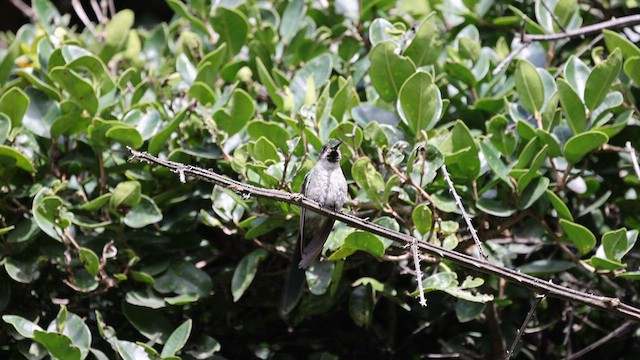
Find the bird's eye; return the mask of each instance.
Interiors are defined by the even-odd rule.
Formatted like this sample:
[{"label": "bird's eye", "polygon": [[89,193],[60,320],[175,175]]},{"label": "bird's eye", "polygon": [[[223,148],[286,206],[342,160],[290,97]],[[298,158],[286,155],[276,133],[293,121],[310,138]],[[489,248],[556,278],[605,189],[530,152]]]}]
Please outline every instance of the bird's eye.
[{"label": "bird's eye", "polygon": [[324,144],[321,149],[321,153],[320,151],[321,154],[325,152],[327,148],[326,144],[325,146]]}]

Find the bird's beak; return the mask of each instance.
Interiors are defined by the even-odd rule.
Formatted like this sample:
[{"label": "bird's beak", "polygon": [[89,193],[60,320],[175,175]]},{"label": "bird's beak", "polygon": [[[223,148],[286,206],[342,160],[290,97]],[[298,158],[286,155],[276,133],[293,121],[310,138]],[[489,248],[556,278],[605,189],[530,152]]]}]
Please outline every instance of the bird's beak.
[{"label": "bird's beak", "polygon": [[337,150],[342,143],[342,141],[338,140],[338,143],[334,146],[332,148],[333,150]]}]

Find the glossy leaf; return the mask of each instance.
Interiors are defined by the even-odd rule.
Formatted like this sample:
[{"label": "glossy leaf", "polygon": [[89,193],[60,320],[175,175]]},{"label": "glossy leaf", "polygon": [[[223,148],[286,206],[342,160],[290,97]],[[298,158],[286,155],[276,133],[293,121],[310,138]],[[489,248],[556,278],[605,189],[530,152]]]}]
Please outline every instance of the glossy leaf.
[{"label": "glossy leaf", "polygon": [[561,79],[560,78],[557,82],[559,96],[562,107],[567,117],[569,126],[575,135],[585,131],[587,121],[586,120],[585,108],[580,98],[573,88],[568,83]]},{"label": "glossy leaf", "polygon": [[418,138],[422,130],[427,131],[432,129],[440,118],[443,107],[440,92],[438,88],[433,82],[431,75],[425,72],[418,71],[407,79],[400,89],[399,94],[398,105],[400,116]]},{"label": "glossy leaf", "polygon": [[528,111],[532,114],[536,114],[540,112],[544,103],[545,96],[544,91],[544,86],[540,76],[534,65],[525,60],[520,60],[518,63],[515,75],[516,88],[520,101],[524,107]]},{"label": "glossy leaf", "polygon": [[248,21],[243,13],[236,9],[219,6],[215,10],[213,17],[211,17],[210,22],[213,28],[221,37],[221,41],[227,44],[230,55],[236,55],[245,43],[248,31]]},{"label": "glossy leaf", "polygon": [[578,162],[588,154],[594,150],[607,143],[609,139],[604,133],[597,131],[588,131],[570,138],[565,145],[563,151],[565,157],[569,163],[574,164]]},{"label": "glossy leaf", "polygon": [[240,299],[252,282],[255,276],[259,262],[267,257],[267,253],[261,249],[257,249],[245,256],[238,264],[234,272],[231,284],[231,290],[234,302],[236,302]]},{"label": "glossy leaf", "polygon": [[173,356],[179,351],[183,348],[187,341],[191,332],[192,326],[192,321],[190,318],[177,328],[174,331],[169,337],[166,342],[164,346],[160,355],[164,358],[166,357]]},{"label": "glossy leaf", "polygon": [[564,219],[560,219],[560,224],[566,235],[566,239],[574,244],[578,250],[580,255],[584,255],[588,253],[595,247],[596,243],[596,239],[592,232],[588,229],[582,225]]},{"label": "glossy leaf", "polygon": [[29,106],[30,102],[29,98],[26,93],[19,88],[14,87],[6,91],[0,98],[0,113],[4,113],[11,121],[11,127],[17,127],[21,125],[24,116]]},{"label": "glossy leaf", "polygon": [[421,204],[414,208],[412,215],[412,219],[415,226],[418,231],[422,234],[426,234],[431,229],[432,215],[431,209],[425,204]]},{"label": "glossy leaf", "polygon": [[616,49],[607,59],[596,66],[591,72],[587,80],[585,89],[584,98],[585,104],[589,110],[593,110],[599,106],[609,91],[612,84],[617,78],[622,66],[622,55],[621,51]]},{"label": "glossy leaf", "polygon": [[437,41],[438,35],[438,30],[435,22],[436,18],[435,13],[431,13],[424,18],[417,28],[415,35],[411,42],[404,52],[404,55],[410,58],[417,67],[434,64],[440,52],[440,48]]},{"label": "glossy leaf", "polygon": [[383,100],[391,102],[396,100],[403,84],[415,71],[415,66],[411,60],[403,56],[395,54],[396,45],[389,41],[385,41],[378,44],[371,50],[370,57],[371,65],[369,71],[372,84]]}]

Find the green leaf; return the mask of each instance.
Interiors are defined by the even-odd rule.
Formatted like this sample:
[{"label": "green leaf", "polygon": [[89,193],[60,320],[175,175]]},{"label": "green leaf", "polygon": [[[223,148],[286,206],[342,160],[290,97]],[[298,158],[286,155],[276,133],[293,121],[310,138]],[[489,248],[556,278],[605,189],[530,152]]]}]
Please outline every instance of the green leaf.
[{"label": "green leaf", "polygon": [[56,67],[51,70],[50,74],[51,78],[70,94],[72,99],[76,101],[81,106],[92,114],[96,113],[98,109],[98,100],[91,83],[83,78],[76,72],[65,67]]},{"label": "green leaf", "polygon": [[487,134],[491,134],[490,140],[496,149],[498,149],[504,156],[509,157],[515,149],[517,142],[513,131],[508,131],[507,127],[509,122],[505,116],[497,115],[485,123],[486,125]]},{"label": "green leaf", "polygon": [[170,335],[165,344],[160,355],[164,358],[168,357],[173,356],[179,351],[183,348],[189,338],[192,327],[192,321],[190,318],[181,325]]},{"label": "green leaf", "polygon": [[87,248],[81,247],[79,250],[79,256],[81,261],[82,261],[85,268],[91,275],[96,276],[99,271],[100,261],[97,255],[92,250]]},{"label": "green leaf", "polygon": [[436,17],[434,11],[424,18],[417,28],[415,35],[411,42],[404,52],[404,55],[411,59],[418,68],[426,65],[431,65],[435,63],[441,51],[441,47],[438,43],[439,32],[436,23]]},{"label": "green leaf", "polygon": [[369,74],[371,78],[371,82],[373,86],[379,94],[381,99],[391,102],[396,100],[403,84],[415,71],[415,66],[411,60],[395,53],[396,45],[390,41],[384,41],[374,46],[370,53],[370,59],[371,65],[369,69]]},{"label": "green leaf", "polygon": [[636,56],[627,59],[624,63],[624,70],[631,80],[635,83],[636,87],[640,87],[640,56]]},{"label": "green leaf", "polygon": [[398,103],[398,111],[402,119],[414,133],[416,138],[421,137],[420,133],[421,129],[427,131],[432,129],[440,118],[441,113],[443,109],[442,101],[439,89],[434,83],[430,74],[422,71],[418,71],[407,79],[400,89]]},{"label": "green leaf", "polygon": [[0,169],[6,171],[7,167],[9,168],[16,167],[21,169],[30,173],[35,173],[36,170],[27,157],[22,154],[11,147],[3,145],[0,145]]},{"label": "green leaf", "polygon": [[181,261],[172,263],[164,274],[156,278],[153,288],[162,293],[174,292],[178,294],[194,294],[203,297],[207,296],[213,287],[212,281],[209,275],[203,271],[197,268],[191,263],[184,261]]},{"label": "green leaf", "polygon": [[616,48],[607,59],[596,66],[591,72],[587,80],[584,95],[584,101],[588,109],[591,111],[597,108],[602,102],[609,91],[613,83],[617,78],[622,66],[622,52]]},{"label": "green leaf", "polygon": [[640,49],[636,45],[621,34],[608,29],[604,29],[603,32],[606,46],[610,53],[619,48],[625,58],[628,58],[636,56],[640,56]]},{"label": "green leaf", "polygon": [[99,55],[99,57],[107,64],[111,59],[126,43],[128,38],[128,34],[134,22],[134,12],[129,9],[123,9],[114,15],[105,27],[105,34],[104,41],[101,45]]},{"label": "green leaf", "polygon": [[7,90],[0,98],[0,113],[4,113],[11,121],[11,126],[14,128],[19,127],[22,123],[23,118],[29,106],[30,102],[29,97],[20,88],[12,87]]},{"label": "green leaf", "polygon": [[301,27],[303,18],[306,11],[305,0],[289,0],[282,15],[282,20],[280,24],[279,33],[284,44],[289,44]]},{"label": "green leaf", "polygon": [[229,55],[234,55],[239,53],[247,38],[249,24],[245,15],[236,9],[220,6],[215,9],[215,13],[210,19],[211,26],[220,36],[220,41],[228,45]]},{"label": "green leaf", "polygon": [[162,213],[152,198],[145,195],[141,195],[140,202],[129,211],[124,218],[124,223],[131,228],[142,228],[148,225],[162,221],[163,217]]},{"label": "green leaf", "polygon": [[627,239],[627,232],[626,228],[616,230],[612,230],[605,233],[602,238],[602,244],[604,252],[606,256],[609,260],[621,261],[622,257],[628,252]]},{"label": "green leaf", "polygon": [[32,8],[39,22],[45,29],[49,35],[53,35],[55,29],[54,25],[60,19],[61,15],[55,6],[48,0],[33,0],[32,3]]},{"label": "green leaf", "polygon": [[2,318],[5,322],[13,326],[18,333],[22,336],[26,338],[34,338],[34,331],[42,331],[42,328],[38,325],[20,316],[12,315],[3,315]]},{"label": "green leaf", "polygon": [[185,3],[180,0],[165,0],[171,9],[183,18],[187,19],[192,26],[203,33],[208,33],[207,29],[203,21],[191,14]]},{"label": "green leaf", "polygon": [[267,137],[261,136],[255,143],[253,147],[252,155],[255,159],[264,163],[271,161],[275,162],[279,162],[280,158],[276,147]]},{"label": "green leaf", "polygon": [[360,250],[368,252],[373,255],[377,257],[381,257],[384,253],[384,245],[380,239],[373,234],[367,232],[361,231],[356,231],[349,234],[346,238],[343,247],[348,249],[355,250]]},{"label": "green leaf", "polygon": [[247,92],[241,89],[235,89],[231,97],[229,113],[223,110],[218,110],[214,115],[214,120],[220,129],[228,133],[229,136],[233,135],[242,130],[255,113],[255,106],[252,98]]},{"label": "green leaf", "polygon": [[418,231],[419,232],[424,235],[431,229],[432,215],[431,210],[428,205],[424,204],[420,204],[414,208],[412,215],[412,219],[415,226]]},{"label": "green leaf", "polygon": [[519,60],[518,63],[515,75],[515,79],[516,89],[523,107],[532,114],[538,114],[542,109],[544,102],[544,86],[541,78],[535,66],[525,60]]},{"label": "green leaf", "polygon": [[560,224],[566,234],[565,239],[571,242],[575,245],[579,252],[580,256],[584,255],[591,251],[596,245],[596,239],[592,232],[585,227],[581,225],[564,219],[560,219]]},{"label": "green leaf", "polygon": [[31,88],[26,88],[26,94],[30,97],[30,102],[23,120],[23,126],[33,133],[41,137],[50,138],[50,130],[53,123],[60,114],[60,108],[58,103],[52,100],[44,93],[38,90]]},{"label": "green leaf", "polygon": [[566,114],[569,126],[574,134],[578,134],[584,131],[587,123],[586,119],[585,108],[579,96],[571,86],[565,81],[558,78],[557,83],[559,96],[562,107]]},{"label": "green leaf", "polygon": [[506,166],[500,159],[500,155],[491,142],[485,141],[479,141],[478,143],[481,150],[487,163],[490,167],[496,176],[502,180],[509,188],[514,189],[514,186],[509,176],[508,170]]},{"label": "green leaf", "polygon": [[607,135],[599,131],[588,131],[574,136],[569,139],[564,146],[563,152],[566,159],[570,164],[575,164],[581,160],[589,153],[607,143],[609,139]]},{"label": "green leaf", "polygon": [[332,261],[315,261],[305,270],[305,275],[310,292],[314,295],[322,295],[326,293],[331,283],[336,263]]},{"label": "green leaf", "polygon": [[103,95],[109,92],[115,88],[115,84],[110,74],[108,69],[102,60],[96,56],[89,53],[76,58],[68,62],[65,68],[77,72],[88,72],[91,76],[95,84],[99,84],[99,90]]},{"label": "green leaf", "polygon": [[[213,74],[217,77],[220,67],[224,64],[227,57],[227,44],[223,43],[218,46],[215,50],[211,51],[203,57],[198,65],[198,76],[196,77],[196,81],[203,81],[208,85],[213,86],[215,82],[216,78],[210,78],[204,75],[208,74]],[[205,66],[208,70],[204,71]]]},{"label": "green leaf", "polygon": [[118,184],[114,190],[112,191],[112,195],[110,201],[110,205],[112,209],[117,209],[123,206],[129,207],[133,207],[139,204],[141,199],[141,184],[137,181],[125,181]]},{"label": "green leaf", "polygon": [[16,40],[10,42],[7,49],[4,53],[0,62],[0,83],[5,84],[9,78],[13,69],[15,65],[16,58],[20,55],[21,48],[21,42]]},{"label": "green leaf", "polygon": [[11,123],[11,119],[5,115],[6,114],[0,112],[0,144],[4,143],[6,141],[10,134],[12,126]]},{"label": "green leaf", "polygon": [[[145,348],[129,341],[117,340],[115,343],[116,350],[123,360],[152,360],[145,350]],[[179,1],[175,0],[173,1]]]},{"label": "green leaf", "polygon": [[67,311],[66,307],[62,306],[56,318],[49,325],[46,331],[53,332],[57,332],[68,337],[72,341],[73,345],[80,349],[82,358],[87,357],[91,343],[91,333],[88,327],[82,318],[75,314]]},{"label": "green leaf", "polygon": [[538,176],[538,171],[544,162],[547,158],[548,146],[545,145],[536,155],[531,162],[529,169],[522,175],[518,177],[514,173],[514,177],[516,178],[518,185],[517,187],[519,192],[523,192],[534,178]]},{"label": "green leaf", "polygon": [[284,153],[288,152],[287,142],[290,138],[290,136],[286,129],[280,125],[274,122],[269,122],[262,120],[253,120],[247,124],[247,133],[254,139],[258,139],[263,136],[267,138]]},{"label": "green leaf", "polygon": [[534,179],[530,184],[522,193],[520,197],[518,207],[520,210],[524,210],[530,207],[544,194],[547,189],[551,180],[544,176]]},{"label": "green leaf", "polygon": [[148,150],[151,154],[158,154],[158,153],[166,143],[172,133],[177,129],[180,124],[185,118],[187,114],[187,110],[185,109],[176,115],[173,120],[170,121],[168,125],[164,126],[156,135],[152,137],[149,143]]},{"label": "green leaf", "polygon": [[381,202],[380,191],[384,189],[385,185],[384,181],[381,175],[372,164],[370,158],[366,157],[362,157],[355,161],[352,167],[351,172],[353,178],[360,187],[360,188],[364,190],[370,199],[377,202]]},{"label": "green leaf", "polygon": [[233,297],[233,301],[236,302],[239,300],[250,285],[255,276],[259,262],[266,258],[268,254],[262,249],[256,249],[241,259],[234,272],[231,284],[231,290]]},{"label": "green leaf", "polygon": [[112,126],[106,131],[105,136],[125,146],[129,146],[135,149],[140,148],[144,142],[143,138],[137,130],[133,127],[123,124],[119,124],[121,125]]},{"label": "green leaf", "polygon": [[611,271],[621,269],[626,267],[626,264],[621,263],[617,261],[602,258],[594,256],[585,262],[590,264],[599,270]]},{"label": "green leaf", "polygon": [[486,303],[468,301],[468,300],[461,299],[457,301],[456,308],[456,316],[461,324],[475,319],[481,315],[486,307]]},{"label": "green leaf", "polygon": [[178,57],[176,61],[176,70],[180,75],[183,81],[189,85],[193,84],[195,80],[197,75],[197,71],[196,67],[192,64],[186,54],[182,52]]},{"label": "green leaf", "polygon": [[288,111],[289,109],[285,107],[285,103],[280,90],[274,81],[271,75],[268,70],[265,66],[260,58],[256,58],[256,65],[260,81],[265,87],[269,96],[279,110],[284,111]]},{"label": "green leaf", "polygon": [[555,209],[558,214],[559,218],[564,219],[570,221],[574,220],[572,215],[569,209],[563,200],[556,194],[550,190],[546,190],[545,192],[552,205]]},{"label": "green leaf", "polygon": [[458,119],[454,124],[453,128],[451,132],[452,149],[454,153],[449,155],[445,158],[445,162],[450,171],[452,177],[463,178],[470,180],[476,179],[480,171],[480,164],[478,146],[474,138],[466,124]]},{"label": "green leaf", "polygon": [[476,207],[480,210],[488,214],[499,217],[508,217],[512,215],[516,212],[515,208],[493,199],[481,198],[476,201]]},{"label": "green leaf", "polygon": [[161,310],[154,309],[132,305],[122,300],[122,310],[124,315],[131,325],[144,336],[153,342],[163,344],[168,339],[169,335],[172,331],[173,326],[171,322],[164,314]]},{"label": "green leaf", "polygon": [[38,330],[35,330],[33,339],[45,347],[52,357],[57,359],[74,360],[79,360],[82,358],[80,349],[78,347],[74,346],[70,338],[64,335],[51,332],[47,332]]}]

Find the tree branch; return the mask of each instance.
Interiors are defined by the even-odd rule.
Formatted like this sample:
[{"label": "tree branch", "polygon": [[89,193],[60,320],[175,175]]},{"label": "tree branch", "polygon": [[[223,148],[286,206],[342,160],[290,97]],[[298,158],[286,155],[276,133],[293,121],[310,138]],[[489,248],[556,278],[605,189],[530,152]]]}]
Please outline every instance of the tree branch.
[{"label": "tree branch", "polygon": [[506,359],[509,360],[513,355],[515,351],[516,347],[525,331],[525,330],[530,319],[534,313],[537,307],[540,303],[546,296],[543,294],[536,294],[535,299],[521,326],[518,331],[508,352]]},{"label": "tree branch", "polygon": [[537,41],[551,41],[581,36],[607,29],[628,26],[640,23],[640,14],[633,15],[617,18],[602,22],[563,32],[551,34],[546,34],[532,35],[524,34],[522,38],[522,42],[525,43]]},{"label": "tree branch", "polygon": [[[409,235],[401,233],[353,216],[325,208],[297,193],[290,193],[258,187],[227,178],[212,171],[206,170],[198,167],[161,159],[144,152],[137,151],[128,147],[133,159],[138,159],[153,165],[161,166],[171,170],[179,175],[182,180],[186,181],[186,175],[201,179],[230,189],[247,197],[253,196],[261,198],[265,198],[299,206],[314,212],[342,222],[354,228],[366,231],[389,239],[395,242],[409,245],[413,244],[414,238]],[[624,303],[618,298],[594,295],[555,284],[551,281],[547,281],[504,267],[495,265],[477,258],[420,241],[416,243],[420,250],[430,255],[446,259],[466,268],[487,274],[491,274],[530,289],[537,293],[581,304],[604,311],[619,317],[640,322],[640,309]]]},{"label": "tree branch", "polygon": [[569,360],[577,359],[581,357],[591,351],[600,346],[611,339],[618,336],[627,330],[630,326],[634,325],[632,321],[626,321],[620,326],[605,336],[581,350],[573,354],[566,359]]}]

